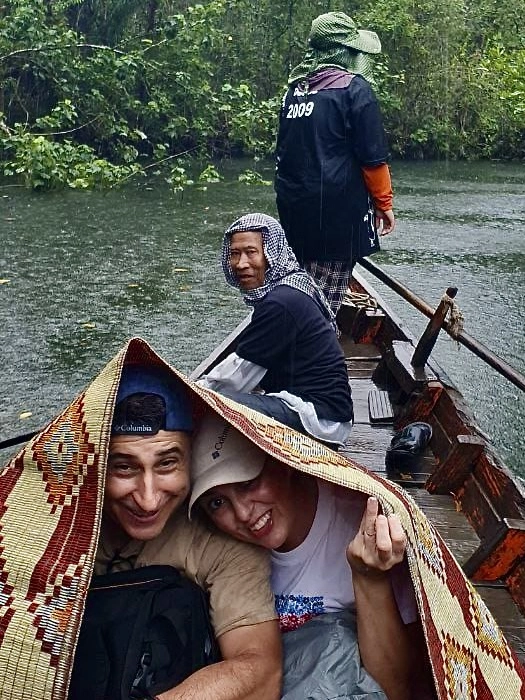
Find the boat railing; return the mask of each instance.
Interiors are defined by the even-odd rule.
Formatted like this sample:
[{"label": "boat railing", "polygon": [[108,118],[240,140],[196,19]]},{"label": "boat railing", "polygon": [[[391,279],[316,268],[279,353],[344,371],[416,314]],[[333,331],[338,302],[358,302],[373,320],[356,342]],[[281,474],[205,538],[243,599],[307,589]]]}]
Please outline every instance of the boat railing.
[{"label": "boat railing", "polygon": [[[443,315],[443,308],[440,304],[436,310],[402,283],[388,274],[381,268],[367,258],[363,258],[359,263],[363,268],[369,272],[426,316],[432,320],[423,335],[428,332],[425,345],[425,350],[415,354],[415,363],[418,367],[425,362],[433,346],[429,341],[430,329],[431,324],[437,332],[430,340],[435,341],[441,328],[460,344],[466,347],[500,374],[523,391],[525,391],[525,376],[518,371],[479,341],[463,330],[457,330],[454,323]],[[452,292],[455,297],[456,288],[449,288],[446,292]],[[422,348],[423,344],[418,347]]]}]

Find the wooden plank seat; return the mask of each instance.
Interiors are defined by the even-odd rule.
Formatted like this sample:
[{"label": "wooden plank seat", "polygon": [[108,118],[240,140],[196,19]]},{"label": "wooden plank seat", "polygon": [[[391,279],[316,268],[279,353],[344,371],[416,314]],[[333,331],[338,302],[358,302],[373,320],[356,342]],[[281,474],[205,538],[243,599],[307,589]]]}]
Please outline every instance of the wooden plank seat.
[{"label": "wooden plank seat", "polygon": [[478,436],[469,434],[459,434],[451,445],[445,458],[440,463],[428,480],[426,487],[429,493],[454,493],[464,484],[474,465],[479,458],[486,444],[484,440]]},{"label": "wooden plank seat", "polygon": [[467,576],[475,582],[496,581],[501,581],[512,596],[514,602],[524,616],[525,612],[525,597],[524,593],[525,575],[525,521],[508,518],[502,518],[489,537],[484,538],[478,548],[470,558],[464,563],[463,568]]},{"label": "wooden plank seat", "polygon": [[484,539],[476,551],[465,563],[463,567],[466,574],[474,579],[484,581],[493,581],[506,577],[513,568],[522,561],[525,555],[525,519],[502,518],[493,529],[489,536]]},{"label": "wooden plank seat", "polygon": [[386,317],[383,311],[377,308],[369,308],[345,301],[340,308],[337,315],[337,322],[340,329],[343,334],[354,339],[356,343],[373,343],[379,332]]}]

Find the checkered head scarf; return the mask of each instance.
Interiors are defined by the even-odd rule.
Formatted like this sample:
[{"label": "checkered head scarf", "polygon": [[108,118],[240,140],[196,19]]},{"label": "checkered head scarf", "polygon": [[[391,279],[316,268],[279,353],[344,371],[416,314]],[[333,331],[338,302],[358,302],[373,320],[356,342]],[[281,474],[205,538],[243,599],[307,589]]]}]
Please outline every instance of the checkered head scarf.
[{"label": "checkered head scarf", "polygon": [[252,306],[263,299],[271,290],[280,285],[287,285],[295,288],[312,297],[318,305],[335,330],[336,326],[335,317],[321,291],[313,279],[306,271],[302,269],[286,239],[284,231],[276,219],[268,215],[260,213],[253,213],[242,216],[227,229],[224,235],[222,253],[222,265],[226,280],[231,286],[240,289],[239,283],[231,268],[230,259],[230,248],[231,238],[234,233],[248,231],[258,231],[262,233],[263,251],[268,265],[265,275],[264,284],[257,288],[242,292],[245,303]]}]

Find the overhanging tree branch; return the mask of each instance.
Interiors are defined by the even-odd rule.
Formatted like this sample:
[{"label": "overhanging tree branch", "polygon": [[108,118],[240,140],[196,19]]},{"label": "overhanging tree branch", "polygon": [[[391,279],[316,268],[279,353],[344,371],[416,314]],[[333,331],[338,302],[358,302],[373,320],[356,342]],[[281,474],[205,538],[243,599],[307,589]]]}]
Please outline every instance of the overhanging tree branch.
[{"label": "overhanging tree branch", "polygon": [[133,172],[122,178],[115,183],[111,185],[109,189],[121,185],[125,181],[138,174],[142,174],[153,167],[157,167],[163,163],[170,160],[181,157],[190,153],[198,148],[198,145],[176,154],[173,154],[141,168]]},{"label": "overhanging tree branch", "polygon": [[32,136],[42,136],[46,137],[53,136],[58,136],[67,135],[75,132],[85,128],[94,122],[100,119],[102,115],[98,115],[81,125],[77,127],[67,130],[57,132],[39,133],[32,133]]},{"label": "overhanging tree branch", "polygon": [[48,45],[50,46],[33,47],[18,49],[0,57],[0,63],[14,57],[30,53],[40,53],[49,50],[56,50],[68,48],[80,48],[78,49],[86,48],[109,51],[119,55],[126,55],[126,52],[120,50],[109,46],[83,43],[77,43],[79,44]]}]

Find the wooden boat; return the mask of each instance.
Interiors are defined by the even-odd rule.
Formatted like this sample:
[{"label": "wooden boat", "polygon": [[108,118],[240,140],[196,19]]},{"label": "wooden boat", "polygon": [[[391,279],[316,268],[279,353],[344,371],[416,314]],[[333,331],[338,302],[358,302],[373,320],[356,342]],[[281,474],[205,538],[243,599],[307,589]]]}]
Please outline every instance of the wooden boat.
[{"label": "wooden boat", "polygon": [[[355,273],[348,299],[339,312],[340,341],[345,354],[354,402],[355,425],[343,453],[373,471],[402,485],[434,524],[489,608],[521,660],[525,662],[525,491],[519,479],[510,472],[495,453],[489,440],[479,428],[461,393],[430,354],[440,328],[450,326],[446,318],[446,304],[440,304],[435,312],[395,280],[389,280],[402,295],[432,319],[419,344],[362,275]],[[386,472],[385,453],[394,431],[414,421],[425,421],[433,427],[431,442],[419,459],[416,470],[406,474]],[[524,390],[525,379],[469,336],[461,333],[457,338]],[[215,351],[195,369],[191,376],[195,378],[208,371],[234,349],[237,337],[250,320],[246,318]],[[365,259],[367,269],[387,282],[386,274]],[[450,299],[455,290],[448,290]]]}]

